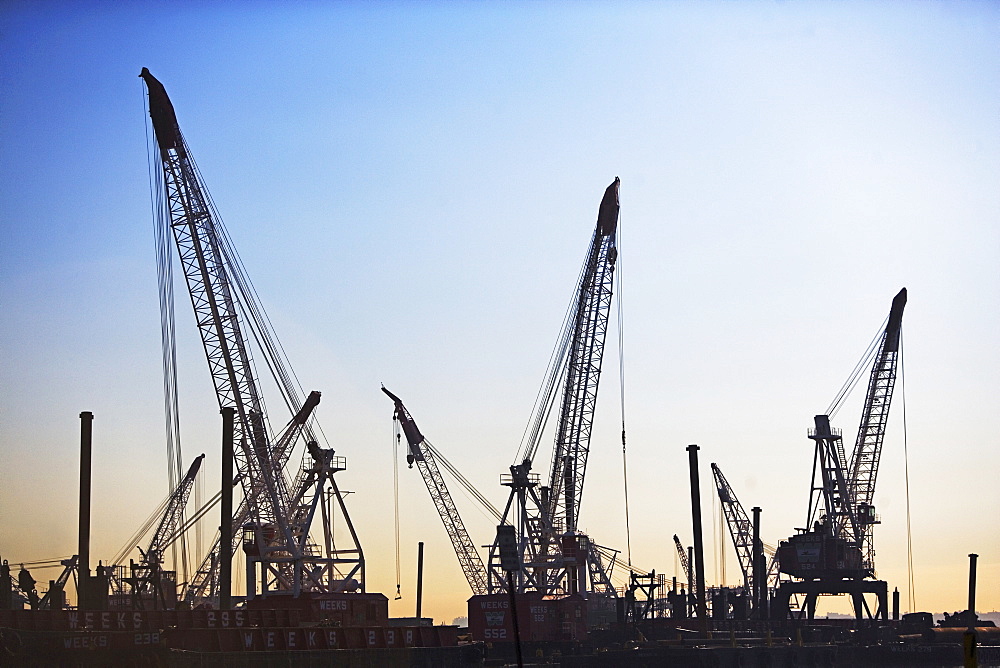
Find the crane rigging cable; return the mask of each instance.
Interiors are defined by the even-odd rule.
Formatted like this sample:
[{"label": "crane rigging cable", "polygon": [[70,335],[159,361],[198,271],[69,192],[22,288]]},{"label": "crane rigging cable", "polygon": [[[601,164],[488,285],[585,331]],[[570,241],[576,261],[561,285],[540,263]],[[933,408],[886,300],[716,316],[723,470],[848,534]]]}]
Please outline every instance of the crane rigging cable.
[{"label": "crane rigging cable", "polygon": [[[275,333],[270,319],[262,305],[255,287],[231,238],[223,219],[216,206],[210,192],[205,190],[206,203],[213,215],[220,249],[227,272],[234,288],[235,304],[257,347],[261,352],[271,377],[275,381],[287,410],[294,415],[303,404],[304,389],[289,361],[283,345]],[[319,441],[315,432],[319,433],[324,444],[329,448],[329,441],[315,415],[311,415],[303,428],[303,437],[300,442]],[[200,180],[204,180],[197,164],[189,151],[189,159],[195,172]],[[304,468],[310,455],[304,447],[300,453]],[[285,478],[285,487],[289,482],[286,471],[282,470],[274,473]],[[263,411],[267,414],[263,396],[257,396]],[[269,424],[265,424],[270,442],[274,437]],[[292,457],[290,451],[285,457],[286,461]]]},{"label": "crane rigging cable", "polygon": [[[208,502],[199,507],[197,511],[180,524],[172,534],[165,540],[164,545],[167,546],[178,540],[206,514],[210,511],[220,502],[222,493],[220,489]],[[212,544],[218,540],[219,533],[217,530]]]},{"label": "crane rigging cable", "polygon": [[870,367],[872,360],[878,349],[889,319],[888,315],[883,322],[861,358],[839,390],[824,414],[834,418],[842,406],[846,398],[854,389],[866,370]]},{"label": "crane rigging cable", "polygon": [[908,596],[909,612],[916,611],[915,590],[915,584],[913,568],[910,492],[908,464],[908,450],[905,383],[905,369],[903,351],[903,340],[902,333],[900,333],[900,360],[899,370],[902,405],[903,437],[904,466],[905,480],[906,514],[907,550]]},{"label": "crane rigging cable", "polygon": [[471,497],[481,505],[497,523],[502,522],[502,514],[455,466],[442,455],[438,449],[425,439],[423,443],[436,459],[468,493]]},{"label": "crane rigging cable", "polygon": [[[299,402],[302,392],[236,250],[178,124],[174,108],[162,84],[144,67],[139,75],[145,83],[162,176],[159,182],[170,227],[219,407],[233,407],[240,417],[234,424],[234,462],[242,494],[232,519],[231,548],[239,554],[240,529],[251,526],[261,552],[245,558],[246,564],[260,564],[262,595],[279,590],[297,596],[303,587],[333,591],[356,575],[364,577],[364,556],[332,474],[344,468],[331,449],[319,448],[313,433],[312,413],[321,395],[313,391],[304,402]],[[356,547],[348,558],[323,557],[309,535],[315,511],[327,484],[332,486]],[[278,424],[268,420],[252,353],[263,355],[266,366],[293,417],[279,433],[271,427]],[[220,566],[211,549],[189,582],[183,598],[191,604],[213,598],[213,583]],[[304,435],[317,469],[299,468],[292,487],[289,476],[296,473],[289,461]],[[270,524],[275,528],[275,536],[263,536]],[[176,500],[191,491],[188,483]],[[330,521],[324,514],[324,531]]]},{"label": "crane rigging cable", "polygon": [[396,427],[396,442],[401,443],[400,429],[407,438],[407,461],[411,467],[415,463],[451,542],[464,575],[474,595],[487,594],[487,573],[481,557],[465,526],[431,449],[426,446],[426,440],[400,398],[383,386],[380,390],[394,402],[393,420]]},{"label": "crane rigging cable", "polygon": [[66,557],[44,560],[20,562],[16,562],[21,566],[26,567],[30,566],[35,569],[43,569],[64,566],[63,562],[70,560],[73,556],[66,556]]},{"label": "crane rigging cable", "polygon": [[558,394],[556,390],[563,385],[563,381],[567,372],[569,348],[573,337],[573,327],[578,305],[577,298],[588,269],[589,251],[583,261],[573,293],[565,312],[561,328],[561,333],[552,351],[542,383],[537,393],[530,420],[525,429],[515,465],[526,461],[533,461]]},{"label": "crane rigging cable", "polygon": [[[545,596],[591,592],[616,597],[600,554],[587,545],[590,541],[578,528],[605,343],[613,301],[620,181],[617,176],[604,192],[587,252],[539,393],[515,463],[500,481],[510,490],[502,524],[514,526],[522,568],[518,573],[516,585],[509,582],[499,558],[499,539],[490,546],[489,588],[494,594],[509,588],[519,591],[541,591]],[[541,435],[558,400],[559,409],[551,458],[544,485],[541,475],[531,472]]]},{"label": "crane rigging cable", "polygon": [[[158,169],[150,138],[150,121],[147,116],[145,127],[147,158],[147,168],[149,173],[150,195],[153,217],[161,330],[161,356],[164,405],[165,436],[167,455],[168,483],[168,497],[179,483],[183,475],[182,466],[183,458],[179,425],[179,412],[176,358],[176,336],[172,264],[171,257],[171,234],[166,202],[163,195],[162,172]],[[182,580],[186,580],[188,575],[188,548],[186,540],[181,540],[179,545],[171,546],[171,554],[175,569],[179,571]],[[130,545],[114,563],[118,563],[134,548]],[[144,92],[141,100],[144,110],[146,102]],[[167,507],[165,501],[160,513]]]},{"label": "crane rigging cable", "polygon": [[[620,251],[617,266],[616,280],[617,302],[617,324],[620,397],[622,454],[623,470],[624,509],[625,517],[627,565],[631,574],[633,569],[631,555],[628,486],[627,469],[626,438],[625,403],[624,348],[623,317],[623,294],[622,289],[623,273]],[[616,239],[616,247],[621,248],[621,239],[622,217],[619,208],[619,215]]]},{"label": "crane rigging cable", "polygon": [[[270,319],[262,305],[255,287],[232,240],[227,227],[215,203],[210,191],[206,188],[202,194],[211,213],[224,266],[234,289],[235,305],[242,315],[254,341],[263,355],[265,363],[281,394],[282,399],[290,413],[295,414],[303,403],[304,390],[289,361],[283,346],[274,331]],[[304,430],[305,440],[317,440],[311,430],[316,427],[323,436],[323,442],[329,443],[314,417],[310,419]],[[181,136],[189,161],[199,181],[204,182],[203,176],[182,134]],[[267,413],[263,397],[258,397],[265,414]],[[273,437],[268,424],[269,437]]]},{"label": "crane rigging cable", "polygon": [[[164,192],[162,171],[156,168],[156,148],[149,142],[149,125],[147,121],[147,141],[151,194],[153,203],[161,318],[161,339],[166,430],[168,449],[169,476],[172,489],[177,484],[182,459],[180,438],[176,358],[176,331],[174,309],[171,219]],[[218,241],[228,271],[235,287],[235,302],[263,356],[271,374],[282,393],[285,403],[293,413],[301,403],[301,386],[290,368],[282,346],[270,330],[270,322],[249,279],[210,194],[206,193],[209,207],[216,218]],[[180,551],[180,573],[182,582],[188,580],[188,549],[186,531],[197,524],[181,521],[184,530],[170,541],[176,568],[178,560],[176,554]],[[310,428],[315,421],[305,427],[309,440],[315,440]],[[201,174],[192,156],[191,162],[200,179]],[[200,555],[201,537],[199,532],[196,540]],[[196,491],[196,501],[202,500],[199,487]],[[264,404],[262,396],[259,401],[263,409]],[[270,436],[270,425],[265,424]]]},{"label": "crane rigging cable", "polygon": [[393,424],[394,437],[392,447],[393,471],[394,509],[395,548],[396,586],[396,600],[401,599],[401,570],[400,547],[400,523],[399,500],[399,486],[398,477],[399,455],[401,436],[399,420],[394,415]]},{"label": "crane rigging cable", "polygon": [[141,543],[144,537],[161,518],[166,509],[170,499],[170,494],[168,494],[145,521],[119,550],[114,556],[110,563],[116,565],[121,564],[129,554],[134,549]]},{"label": "crane rigging cable", "polygon": [[[286,407],[293,415],[303,403],[304,389],[289,361],[283,346],[275,333],[269,317],[261,304],[257,291],[232,241],[227,228],[213,200],[210,192],[206,190],[205,195],[215,220],[216,228],[225,262],[237,291],[237,305],[249,326],[252,335],[259,348],[264,354],[264,359],[272,376],[279,386]],[[311,418],[304,430],[306,440],[317,440],[312,432],[314,426],[323,436],[323,442],[329,443],[315,418]],[[203,180],[200,170],[193,158],[188,156],[199,179]]]}]

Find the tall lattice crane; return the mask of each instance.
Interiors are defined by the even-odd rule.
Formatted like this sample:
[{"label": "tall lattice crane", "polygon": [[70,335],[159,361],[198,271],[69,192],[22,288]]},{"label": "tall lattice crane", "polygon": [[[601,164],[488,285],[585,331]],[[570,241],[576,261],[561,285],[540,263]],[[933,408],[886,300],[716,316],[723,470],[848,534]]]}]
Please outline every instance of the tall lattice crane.
[{"label": "tall lattice crane", "polygon": [[[873,360],[857,438],[849,460],[845,457],[841,431],[830,426],[830,415],[839,407],[853,383],[849,380],[826,414],[815,416],[815,427],[808,436],[816,442],[814,466],[821,480],[814,482],[807,518],[813,531],[844,542],[846,551],[842,566],[833,565],[833,570],[843,570],[850,577],[872,577],[875,573],[872,528],[878,521],[872,502],[883,440],[895,383],[902,317],[908,293],[904,287],[894,298],[885,327],[864,359]],[[863,362],[857,366],[859,371],[865,366]]]},{"label": "tall lattice crane", "polygon": [[883,333],[871,372],[864,406],[851,459],[848,466],[848,493],[855,527],[854,540],[862,550],[865,567],[875,573],[875,555],[872,531],[874,525],[879,523],[874,511],[874,493],[880,458],[897,372],[900,339],[901,321],[907,297],[904,287],[894,298],[886,327]]},{"label": "tall lattice crane", "polygon": [[409,451],[407,458],[410,463],[416,463],[448,535],[465,576],[474,595],[488,594],[487,572],[480,555],[469,535],[438,466],[433,451],[399,397],[392,393],[383,386],[382,390],[394,403],[394,419],[397,420],[407,440]]},{"label": "tall lattice crane", "polygon": [[[800,579],[805,583],[784,583],[779,593],[784,600],[793,593],[806,593],[805,614],[813,616],[817,594],[825,593],[848,593],[853,596],[856,616],[861,619],[863,609],[868,609],[864,593],[877,593],[880,604],[877,613],[886,616],[885,583],[881,581],[865,583],[866,579],[875,577],[874,551],[872,527],[879,522],[872,502],[883,440],[895,383],[900,344],[901,323],[908,292],[904,288],[894,297],[885,326],[825,414],[814,416],[815,428],[809,431],[809,438],[815,442],[813,477],[806,527],[778,546],[779,571]],[[845,455],[841,431],[831,426],[830,419],[860,376],[868,362],[872,362],[867,391],[857,438],[849,460]]]},{"label": "tall lattice crane", "polygon": [[[134,609],[143,609],[148,601],[156,608],[173,607],[176,592],[174,579],[167,577],[168,582],[164,582],[166,574],[163,569],[164,553],[182,518],[195,480],[205,456],[204,453],[194,460],[187,473],[168,499],[166,509],[145,551],[140,548],[141,558],[139,563],[133,562],[130,566],[131,575],[129,582]],[[168,592],[168,587],[174,591]]]},{"label": "tall lattice crane", "polygon": [[673,540],[678,557],[682,567],[689,590],[689,593],[693,594],[694,584],[690,560],[686,550],[678,536],[674,533]]},{"label": "tall lattice crane", "polygon": [[[599,209],[597,223],[581,276],[528,429],[528,436],[509,475],[501,475],[501,484],[510,488],[502,523],[516,526],[521,570],[514,574],[517,591],[536,590],[547,594],[574,593],[592,590],[615,595],[599,551],[578,528],[579,516],[613,288],[614,271],[618,253],[616,241],[619,207],[619,178],[605,190]],[[548,485],[540,486],[540,476],[531,472],[540,439],[557,397],[561,397]],[[497,542],[490,549],[489,587],[492,594],[506,590],[506,576],[501,568]]]},{"label": "tall lattice crane", "polygon": [[[299,437],[304,434],[309,442],[315,441],[308,423],[320,396],[315,392],[302,402],[250,286],[180,130],[173,107],[162,84],[144,67],[140,75],[147,86],[149,111],[156,140],[160,210],[158,214],[174,238],[220,408],[235,408],[234,438],[236,472],[243,494],[233,519],[233,553],[242,539],[249,564],[255,570],[259,564],[261,592],[298,595],[304,590],[341,590],[358,586],[352,575],[361,575],[363,591],[363,553],[351,526],[352,545],[323,557],[309,538],[309,526],[301,523],[302,516],[311,520],[314,514],[300,511],[301,499],[317,495],[295,487],[286,474],[286,466]],[[249,347],[247,331],[258,341],[293,417],[283,431],[272,438]],[[207,555],[188,588],[185,597],[189,602],[208,598],[219,566],[215,548]],[[298,476],[297,484],[323,485],[329,478],[325,476]],[[248,597],[254,597],[256,574],[248,578]],[[341,510],[349,522],[343,502],[334,484]],[[333,462],[329,451],[320,460]]]},{"label": "tall lattice crane", "polygon": [[[746,593],[754,592],[753,543],[753,526],[737,496],[717,464],[712,462],[711,466],[718,496],[737,555],[738,561],[743,575]],[[778,576],[775,556],[775,548],[765,543],[761,547],[769,559],[766,574],[768,587],[772,589],[776,586]]]}]

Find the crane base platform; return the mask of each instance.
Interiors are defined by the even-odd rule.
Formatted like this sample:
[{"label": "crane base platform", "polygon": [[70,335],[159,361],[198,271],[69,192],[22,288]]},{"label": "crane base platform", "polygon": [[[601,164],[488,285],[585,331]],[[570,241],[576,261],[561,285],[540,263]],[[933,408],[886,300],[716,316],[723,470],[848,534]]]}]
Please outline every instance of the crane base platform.
[{"label": "crane base platform", "polygon": [[[794,616],[801,619],[815,619],[816,599],[820,595],[838,595],[847,594],[852,597],[856,619],[888,619],[888,587],[886,581],[876,580],[839,580],[821,579],[792,582],[784,582],[780,584],[771,607],[770,615],[772,619],[787,619]],[[792,595],[805,595],[805,600],[798,615],[793,615],[790,609],[790,599]],[[878,604],[874,614],[869,610],[864,594],[875,594]]]}]

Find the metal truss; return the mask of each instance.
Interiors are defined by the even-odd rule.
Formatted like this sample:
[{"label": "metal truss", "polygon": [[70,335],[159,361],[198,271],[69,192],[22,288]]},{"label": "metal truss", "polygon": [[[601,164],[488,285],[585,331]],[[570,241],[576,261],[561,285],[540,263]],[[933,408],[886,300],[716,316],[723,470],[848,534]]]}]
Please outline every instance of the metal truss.
[{"label": "metal truss", "polygon": [[[711,466],[715,480],[717,492],[736,552],[739,565],[743,574],[746,591],[748,594],[754,591],[753,548],[753,526],[741,503],[719,467],[713,462]],[[761,544],[768,559],[766,570],[767,586],[770,590],[777,586],[778,576],[776,553],[773,547]]]},{"label": "metal truss", "polygon": [[[295,540],[291,551],[280,541],[269,541],[267,531],[252,526],[244,534],[244,550],[247,554],[247,583],[260,582],[260,595],[287,595],[298,596],[304,592],[339,592],[364,591],[364,556],[356,531],[347,513],[342,494],[334,478],[335,473],[346,470],[346,458],[335,455],[333,449],[321,449],[315,441],[307,443],[308,463],[304,463],[294,484],[294,493],[289,506],[289,523],[293,528]],[[335,499],[349,531],[350,539],[346,547],[339,547],[334,543],[331,529],[333,511],[326,503]],[[323,520],[325,551],[310,541],[309,530],[318,512]],[[258,596],[255,586],[249,585],[248,600]]]},{"label": "metal truss", "polygon": [[[513,576],[517,591],[536,590],[551,596],[609,590],[615,595],[600,558],[588,537],[577,530],[613,288],[614,270],[617,258],[616,237],[619,207],[618,192],[619,182],[617,178],[606,190],[600,206],[597,223],[567,320],[544,386],[546,397],[538,403],[524,460],[510,467],[511,474],[501,476],[501,484],[511,488],[502,523],[516,526],[522,570]],[[539,437],[560,380],[561,400],[548,486],[539,487],[539,476],[530,472]],[[490,551],[489,586],[492,593],[506,590],[507,585],[500,567],[498,546],[494,543]]]},{"label": "metal truss", "polygon": [[866,567],[874,571],[874,548],[872,527],[879,522],[874,510],[873,501],[880,456],[895,383],[900,338],[901,320],[907,297],[905,287],[893,300],[886,328],[871,372],[866,399],[850,464],[849,495],[856,521],[855,540],[861,548]]},{"label": "metal truss", "polygon": [[382,391],[394,401],[395,406],[394,417],[400,425],[407,438],[409,450],[408,461],[416,464],[450,540],[464,574],[474,595],[483,595],[489,592],[487,572],[481,557],[478,552],[467,531],[434,457],[433,449],[420,432],[414,420],[398,397],[382,386]]},{"label": "metal truss", "polygon": [[[309,432],[307,423],[320,395],[313,392],[301,406],[292,406],[297,412],[280,436],[272,441],[242,321],[242,312],[248,309],[252,320],[259,318],[259,306],[245,295],[245,282],[221,226],[216,223],[217,215],[179,128],[171,103],[162,84],[144,68],[140,76],[145,80],[149,94],[149,107],[163,175],[163,213],[174,237],[220,409],[227,406],[235,408],[234,439],[234,464],[243,494],[233,518],[233,553],[241,541],[240,530],[247,525],[256,530],[252,542],[261,563],[270,563],[271,580],[263,576],[263,592],[272,587],[297,594],[303,586],[302,559],[312,555],[307,543],[312,513],[305,524],[297,512],[303,495],[300,487],[294,496],[284,472],[294,444],[303,432]],[[218,567],[216,543],[189,584],[184,598],[192,602],[212,597]],[[357,546],[352,572],[363,572],[363,558]],[[257,330],[264,338],[270,340],[257,321]],[[268,358],[268,362],[281,366],[279,361]],[[340,506],[349,522],[341,499]]]},{"label": "metal truss", "polygon": [[578,290],[575,319],[556,439],[550,471],[550,503],[549,512],[553,524],[570,533],[576,531],[584,485],[594,413],[596,405],[603,353],[612,296],[614,268],[617,255],[614,232],[607,233],[599,226],[595,233],[588,256],[587,267]]},{"label": "metal truss", "polygon": [[[815,429],[809,430],[809,438],[816,442],[813,470],[813,481],[806,530],[821,529],[829,535],[844,540],[848,546],[860,550],[861,558],[860,571],[867,577],[875,577],[873,526],[880,523],[873,506],[874,492],[880,458],[895,382],[902,316],[907,296],[905,287],[894,297],[886,326],[880,338],[872,367],[857,437],[849,462],[845,458],[841,431],[830,427],[829,415],[815,415]],[[820,516],[820,498],[825,512]],[[818,486],[816,480],[817,471],[821,477]]]}]

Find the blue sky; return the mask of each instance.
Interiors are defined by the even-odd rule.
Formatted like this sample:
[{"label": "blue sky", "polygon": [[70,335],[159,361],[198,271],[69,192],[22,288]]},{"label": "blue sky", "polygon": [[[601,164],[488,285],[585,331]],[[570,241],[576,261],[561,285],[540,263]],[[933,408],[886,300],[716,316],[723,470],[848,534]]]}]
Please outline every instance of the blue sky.
[{"label": "blue sky", "polygon": [[[699,443],[708,490],[708,462],[718,462],[746,506],[762,505],[764,533],[774,543],[804,521],[811,452],[806,430],[829,402],[878,328],[900,286],[910,289],[904,325],[905,388],[917,609],[962,609],[967,553],[980,552],[980,608],[1000,608],[1000,529],[985,517],[996,505],[998,371],[1000,212],[1000,11],[994,3],[460,3],[9,3],[0,9],[0,351],[0,556],[15,561],[69,555],[75,545],[77,413],[95,411],[95,557],[113,554],[167,492],[153,238],[146,156],[146,111],[139,71],[145,65],[165,84],[198,164],[303,385],[325,392],[319,413],[325,431],[351,468],[341,475],[369,559],[369,590],[395,590],[390,409],[379,382],[403,398],[425,435],[498,504],[505,498],[497,480],[514,456],[607,184],[620,175],[626,407],[633,562],[673,575],[672,533],[690,541],[684,445]],[[600,543],[624,549],[616,339],[611,335],[581,522]],[[401,471],[404,575],[412,580],[417,540],[428,545],[428,612],[445,621],[463,614],[466,586],[416,471]],[[218,416],[189,306],[177,299],[184,459],[206,452],[205,497],[217,480]],[[879,574],[906,593],[903,391],[897,391],[877,491]],[[492,524],[467,503],[463,509],[475,541],[488,542]],[[836,421],[852,439],[860,410],[857,395]],[[412,595],[393,605],[392,614],[412,614]]]}]

